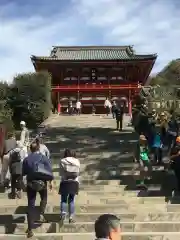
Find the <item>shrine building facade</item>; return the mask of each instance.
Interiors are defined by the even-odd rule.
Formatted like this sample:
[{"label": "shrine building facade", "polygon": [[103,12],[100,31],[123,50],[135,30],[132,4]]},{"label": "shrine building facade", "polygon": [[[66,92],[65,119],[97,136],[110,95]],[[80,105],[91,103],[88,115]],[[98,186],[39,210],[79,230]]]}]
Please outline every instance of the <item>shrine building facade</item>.
[{"label": "shrine building facade", "polygon": [[140,91],[141,87],[145,85],[156,60],[157,56],[156,54],[142,55],[135,53],[132,46],[80,46],[64,47],[54,46],[49,56],[31,56],[32,62],[36,71],[48,71],[52,77],[52,95],[53,103],[58,110],[60,105],[62,112],[66,110],[68,106],[68,102],[72,101],[74,106],[78,98],[82,104],[82,113],[91,113],[93,104],[96,109],[96,113],[102,113],[105,111],[104,104],[106,98],[112,101],[122,97],[126,99],[127,105],[127,111],[131,112],[131,101],[135,95]]}]

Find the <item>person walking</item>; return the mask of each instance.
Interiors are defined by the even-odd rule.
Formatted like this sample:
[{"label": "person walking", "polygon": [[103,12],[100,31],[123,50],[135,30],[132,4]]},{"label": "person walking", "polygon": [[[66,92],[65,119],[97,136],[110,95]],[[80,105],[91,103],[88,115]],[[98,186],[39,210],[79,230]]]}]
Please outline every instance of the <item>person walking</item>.
[{"label": "person walking", "polygon": [[66,206],[68,203],[69,215],[69,223],[74,223],[75,221],[74,219],[75,207],[74,205],[75,195],[77,195],[79,190],[79,182],[78,178],[80,171],[80,163],[78,159],[76,158],[75,153],[68,149],[66,149],[64,153],[64,157],[60,162],[60,170],[61,180],[59,189],[59,193],[61,197],[60,214],[60,221],[64,221],[65,220],[67,211]]},{"label": "person walking", "polygon": [[161,138],[164,146],[165,144],[166,146],[167,140],[167,132],[168,122],[167,117],[165,113],[166,112],[161,112],[160,114],[159,121],[161,133]]},{"label": "person walking", "polygon": [[21,143],[24,147],[24,150],[28,152],[29,142],[29,130],[27,129],[25,121],[21,121],[20,124],[21,132],[20,139]]},{"label": "person walking", "polygon": [[16,197],[20,199],[21,197],[21,193],[23,186],[22,166],[22,163],[25,158],[26,156],[27,158],[27,154],[24,150],[22,145],[20,141],[16,143],[18,144],[17,145],[16,148],[10,152],[9,163],[9,169],[11,176],[11,190],[10,197],[11,199],[15,199]]},{"label": "person walking", "polygon": [[140,135],[139,139],[135,153],[135,162],[139,163],[140,173],[140,178],[139,180],[140,182],[136,184],[138,185],[147,187],[146,186],[144,181],[147,180],[149,180],[151,178],[152,168],[149,155],[149,150],[147,140],[145,136],[144,135]]},{"label": "person walking", "polygon": [[4,188],[6,185],[6,177],[8,182],[7,186],[8,185],[9,186],[10,179],[9,168],[9,161],[10,153],[12,150],[16,148],[17,144],[14,133],[10,133],[8,134],[8,138],[9,139],[5,140],[3,152],[2,156],[2,160],[1,177],[1,184]]},{"label": "person walking", "polygon": [[53,177],[52,168],[49,159],[41,153],[39,151],[39,147],[36,142],[34,142],[30,145],[30,149],[31,153],[24,159],[23,164],[22,170],[23,176],[26,176],[27,180],[27,194],[28,204],[27,219],[28,223],[27,236],[29,238],[33,236],[33,230],[32,232],[34,220],[34,212],[36,197],[37,193],[39,193],[41,198],[40,205],[40,221],[43,222],[45,221],[44,214],[47,203],[47,185],[52,191],[52,183]]},{"label": "person walking", "polygon": [[72,101],[69,101],[68,106],[68,114],[72,116],[74,111],[73,110],[73,106]]},{"label": "person walking", "polygon": [[[171,168],[174,172],[177,182],[177,185],[178,195],[180,195],[180,139],[179,135],[176,139],[176,141],[174,145],[171,150],[170,155],[170,164]],[[175,194],[175,191],[174,192]]]},{"label": "person walking", "polygon": [[121,105],[116,107],[115,112],[116,120],[117,128],[116,126],[117,131],[120,130],[118,131],[122,131],[123,127],[123,120],[124,110],[124,106],[122,103]]},{"label": "person walking", "polygon": [[179,124],[178,126],[177,120],[174,113],[172,113],[172,115],[169,122],[168,121],[167,136],[168,147],[168,151],[169,153],[172,147],[173,149],[173,145],[174,145],[176,141],[176,137],[178,136],[179,128]]},{"label": "person walking", "polygon": [[162,142],[160,129],[159,128],[159,132],[156,126],[153,142],[152,148],[154,157],[154,161],[156,165],[157,163],[159,166],[162,162],[162,154],[163,142]]},{"label": "person walking", "polygon": [[117,105],[115,101],[113,101],[112,108],[112,116],[114,120],[116,117],[116,112],[115,114],[117,106]]},{"label": "person walking", "polygon": [[81,108],[82,104],[81,104],[80,100],[77,100],[76,105],[76,111],[77,115],[80,115],[81,113]]},{"label": "person walking", "polygon": [[107,116],[110,114],[112,105],[111,104],[111,103],[107,97],[104,103],[104,108],[105,106]]}]

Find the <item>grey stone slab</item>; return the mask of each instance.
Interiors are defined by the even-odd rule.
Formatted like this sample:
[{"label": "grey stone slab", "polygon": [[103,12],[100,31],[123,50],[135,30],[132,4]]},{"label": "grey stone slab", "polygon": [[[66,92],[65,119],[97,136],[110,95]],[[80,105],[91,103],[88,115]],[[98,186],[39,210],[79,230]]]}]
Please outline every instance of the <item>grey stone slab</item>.
[{"label": "grey stone slab", "polygon": [[[39,233],[86,233],[86,232],[90,233],[94,231],[94,222],[89,222],[83,223],[78,222],[74,224],[64,223],[62,226],[62,223],[50,223],[38,224],[34,224],[34,232]],[[163,222],[164,223],[158,222],[154,222],[156,223],[150,222],[146,223],[142,222],[137,223],[135,222],[121,222],[121,226],[122,232],[142,232],[161,232],[159,233],[166,232],[179,232],[180,228],[180,222],[177,223],[173,222],[167,222],[169,223]],[[8,224],[8,223],[4,225],[0,225],[0,232],[1,234],[6,233],[22,234],[26,231],[27,227],[27,224],[23,223],[12,223]]]},{"label": "grey stone slab", "polygon": [[[91,240],[95,239],[94,233],[83,233],[79,234],[75,233],[70,234],[60,233],[58,235],[56,234],[51,233],[47,234],[35,234],[35,236],[31,239],[42,240],[80,240]],[[130,233],[125,235],[124,236],[122,232],[121,240],[179,240],[180,235],[177,231],[177,233],[160,233],[162,234],[156,233],[152,235],[151,233],[145,233],[145,235],[138,235],[138,233]],[[25,235],[7,235],[0,237],[0,240],[14,240],[19,239],[23,240],[27,239]]]},{"label": "grey stone slab", "polygon": [[[2,225],[6,223],[26,223],[27,221],[27,215],[25,214],[12,214],[6,215],[2,214],[4,215],[0,215],[0,225]],[[76,221],[77,222],[93,222],[102,214],[100,213],[83,213],[79,214],[75,214],[74,218]],[[121,220],[122,221],[134,221],[137,216],[137,214],[133,213],[119,213],[121,214],[116,214]],[[48,223],[52,222],[57,222],[57,224],[60,220],[60,214],[58,213],[49,213],[44,215],[44,216]],[[38,212],[35,212],[35,219],[39,220],[39,216]],[[65,222],[68,221],[68,217],[67,215]],[[142,217],[141,219],[143,219]]]},{"label": "grey stone slab", "polygon": [[[34,224],[34,226],[33,231],[36,233],[61,233],[59,232],[66,233],[80,233],[93,232],[94,230],[94,223],[92,222],[88,223],[84,223],[68,224],[64,224],[63,227],[61,223],[50,223],[38,224]],[[0,225],[0,232],[1,234],[5,233],[14,234],[23,234],[27,229],[27,224],[21,223],[11,223],[13,224]],[[132,232],[134,227],[134,224],[132,223],[123,223],[121,227],[123,231]]]},{"label": "grey stone slab", "polygon": [[[122,211],[126,211],[129,209],[129,205],[127,204],[118,204],[114,205],[108,204],[91,205],[85,204],[87,205],[76,205],[76,212],[79,213],[94,213],[98,212],[99,213],[110,212],[108,213],[112,212],[114,213],[118,211],[118,210],[122,212]],[[8,206],[0,207],[0,214],[12,214],[14,213],[19,214],[23,214],[27,212],[27,206],[10,206],[12,205]],[[59,213],[60,211],[60,206],[51,205],[47,205],[46,209],[46,213]],[[38,211],[39,207],[35,207],[36,211]]]},{"label": "grey stone slab", "polygon": [[[133,221],[137,222],[141,221],[150,222],[169,222],[167,221],[178,222],[180,219],[180,212],[178,213],[148,213],[140,212],[140,211],[136,213],[129,213],[131,212],[123,213],[116,213],[116,214],[121,220],[122,221],[127,222],[127,221],[131,222]],[[7,223],[22,223],[27,222],[27,217],[25,213],[23,214],[16,214],[0,215],[0,225]],[[74,216],[76,222],[93,222],[102,214],[100,213],[79,213]],[[59,213],[46,213],[45,215],[45,219],[49,222],[59,222],[60,217]],[[40,218],[38,212],[35,212],[36,219]],[[68,215],[66,219],[68,222]]]},{"label": "grey stone slab", "polygon": [[[82,232],[80,233],[87,232],[93,232],[94,230],[94,222],[92,223],[88,223],[90,224],[84,223],[68,224],[64,224],[64,225],[62,228],[59,224],[59,229],[58,227],[57,232],[62,232],[64,233],[69,232],[73,232],[77,233]],[[132,223],[123,223],[122,225],[121,223],[121,228],[123,232],[132,232],[134,228],[134,224]]]},{"label": "grey stone slab", "polygon": [[[180,206],[177,202],[177,204],[168,204],[167,207],[167,212],[179,212],[180,210]],[[179,202],[180,204],[180,201],[178,198]]]},{"label": "grey stone slab", "polygon": [[180,231],[180,222],[175,222],[169,221],[171,222],[155,222],[139,223],[134,223],[134,231],[137,232],[151,232],[149,231],[156,232],[176,232]]},{"label": "grey stone slab", "polygon": [[176,212],[172,213],[173,212],[169,212],[167,213],[149,213],[147,217],[146,219],[145,217],[145,220],[154,221],[179,221],[180,219],[180,212]]},{"label": "grey stone slab", "polygon": [[[27,228],[27,224],[21,223],[6,223],[8,224],[0,225],[0,234],[24,234],[26,232]],[[43,224],[34,224],[33,231],[36,233],[56,233],[59,228],[57,223],[45,223]]]}]

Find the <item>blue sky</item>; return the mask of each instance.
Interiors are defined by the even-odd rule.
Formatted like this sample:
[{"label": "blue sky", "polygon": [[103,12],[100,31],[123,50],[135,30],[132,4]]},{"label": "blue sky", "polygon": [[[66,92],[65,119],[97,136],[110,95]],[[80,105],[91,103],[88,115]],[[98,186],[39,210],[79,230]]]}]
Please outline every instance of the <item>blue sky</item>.
[{"label": "blue sky", "polygon": [[135,50],[140,53],[158,53],[158,59],[153,71],[154,73],[160,71],[169,61],[180,57],[180,46],[179,48],[180,35],[180,1],[176,0],[79,0],[0,0],[0,80],[12,81],[13,77],[18,73],[30,71],[34,71],[30,58],[31,55],[49,55],[52,46],[57,45],[134,45]]}]

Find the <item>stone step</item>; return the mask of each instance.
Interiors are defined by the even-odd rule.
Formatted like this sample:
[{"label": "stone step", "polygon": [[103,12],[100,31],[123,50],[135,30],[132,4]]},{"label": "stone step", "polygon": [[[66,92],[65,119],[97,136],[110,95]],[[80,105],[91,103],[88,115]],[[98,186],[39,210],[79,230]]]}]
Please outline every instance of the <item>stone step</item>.
[{"label": "stone step", "polygon": [[[116,166],[103,164],[105,165],[101,166],[95,165],[98,163],[94,164],[93,165],[93,166],[87,164],[83,164],[82,168],[81,166],[81,171],[80,176],[83,176],[85,172],[89,175],[93,175],[93,173],[101,175],[99,174],[101,173],[102,175],[102,172],[106,174],[108,173],[109,174],[114,172],[117,176],[117,173],[119,176],[123,175],[136,175],[140,173],[139,166],[135,165],[132,163],[128,165],[124,166],[118,165],[118,167],[116,163]],[[165,174],[164,170],[164,166],[153,166],[152,169],[152,171],[156,173],[157,171],[158,173],[160,172],[164,174]],[[54,176],[60,176],[59,171],[59,167],[54,164],[53,165],[53,172]]]},{"label": "stone step", "polygon": [[[82,168],[88,171],[93,169],[97,171],[102,170],[111,170],[116,169],[116,171],[118,166],[118,170],[124,171],[128,170],[132,170],[134,168],[139,166],[133,162],[134,161],[123,163],[124,162],[115,163],[118,164],[115,169],[115,167],[112,161],[104,159],[103,158],[103,163],[102,165],[98,164],[99,159],[96,160],[96,159],[92,161],[90,160],[86,162],[85,159],[80,159],[81,167],[81,171],[83,172]],[[54,172],[58,172],[59,174],[59,159],[57,159],[58,163],[56,163],[56,159],[53,158],[51,161],[52,161],[52,165],[53,169]],[[153,166],[154,171],[155,170],[161,167],[159,166]],[[106,169],[105,167],[106,165]]]},{"label": "stone step", "polygon": [[[129,190],[123,185],[122,185],[118,187],[120,188],[115,188],[111,190],[110,188],[97,190],[87,190],[87,191],[81,188],[77,198],[86,197],[90,196],[91,197],[98,197],[99,201],[101,199],[111,199],[116,197],[116,199],[120,199],[126,197],[147,197],[152,198],[152,201],[156,196],[158,200],[158,197],[162,197],[160,196],[157,195],[151,196],[151,192],[156,192],[156,191],[160,193],[161,186],[159,185],[160,186],[149,185],[148,188],[149,186],[148,190],[146,189],[140,189],[136,188],[135,190]],[[54,183],[53,191],[48,191],[48,196],[50,196],[56,194],[58,195],[59,188],[59,184],[55,185]],[[0,193],[0,199],[7,199],[7,195],[9,195],[10,190],[8,190],[4,193]],[[22,192],[22,197],[26,196],[26,192],[24,192],[23,194]],[[169,198],[172,194],[171,191],[170,193],[169,191]],[[132,198],[133,201],[136,198]],[[164,195],[162,195],[163,198]],[[178,199],[178,197],[175,198]]]},{"label": "stone step", "polygon": [[[94,230],[94,222],[77,222],[74,224],[64,223],[62,226],[62,223],[58,223],[52,222],[54,223],[42,223],[44,224],[35,223],[33,231],[37,233],[42,233],[46,232],[47,233],[76,233],[93,232]],[[172,232],[176,232],[180,231],[180,222],[170,222],[172,221],[166,222],[122,222],[121,220],[121,226],[122,232]],[[17,234],[23,234],[27,229],[27,224],[23,223],[9,223],[11,224],[0,225],[0,233],[3,234],[7,233],[12,234],[12,233]]]},{"label": "stone step", "polygon": [[[180,232],[141,232],[143,233],[137,232],[122,232],[121,235],[121,239],[119,236],[119,239],[124,240],[147,240],[151,239],[166,240],[179,240],[180,236]],[[95,235],[94,232],[90,232],[92,233],[35,233],[35,236],[31,239],[42,240],[50,240],[48,239],[55,240],[72,240],[70,239],[77,240],[90,240],[95,239]],[[21,239],[22,240],[26,240],[27,238],[25,234],[0,234],[0,239],[5,240],[17,240]]]},{"label": "stone step", "polygon": [[[180,212],[158,213],[146,213],[142,212],[132,213],[126,212],[128,213],[116,213],[116,217],[117,216],[124,222],[136,222],[140,221],[149,222],[170,222],[168,221],[174,222],[178,222],[180,217]],[[0,215],[0,225],[2,225],[6,223],[23,223],[27,222],[27,216],[24,212],[24,214],[18,214],[14,214]],[[74,217],[74,218],[77,222],[93,222],[102,214],[100,213],[76,213]],[[60,217],[60,213],[47,213],[44,215],[47,222],[59,222]],[[36,219],[38,219],[39,215],[37,210],[37,212],[35,212]]]},{"label": "stone step", "polygon": [[[180,206],[179,204],[169,204],[165,203],[157,204],[151,204],[147,203],[143,204],[128,204],[124,203],[118,204],[111,205],[113,204],[99,204],[95,203],[97,204],[88,204],[80,205],[76,204],[75,209],[76,209],[76,213],[105,213],[103,212],[110,213],[115,213],[119,212],[124,213],[147,213],[156,213],[161,214],[159,213],[174,212],[179,212]],[[23,214],[27,212],[27,201],[21,202],[21,203],[17,201],[16,204],[10,203],[1,207],[0,208],[0,214]],[[46,213],[59,213],[60,211],[60,207],[58,203],[48,203],[47,207],[46,208]],[[36,208],[38,212],[39,206],[39,201],[37,201],[37,206]]]},{"label": "stone step", "polygon": [[[94,203],[103,205],[110,204],[155,204],[159,203],[164,204],[167,200],[165,197],[139,197],[128,194],[124,195],[123,194],[111,195],[100,196],[83,194],[80,193],[77,197],[76,200],[76,204],[79,205],[90,204],[94,204]],[[22,199],[17,199],[15,202],[14,199],[7,199],[7,194],[5,198],[0,199],[0,206],[4,205],[13,205],[15,204],[24,205],[27,203],[27,199],[25,194],[24,194]],[[59,204],[60,198],[60,196],[56,193],[52,193],[48,198],[48,202],[54,204]],[[173,203],[179,203],[180,199],[179,197],[175,197],[177,198],[170,198],[168,199],[169,202],[173,200]],[[40,198],[41,197],[37,196],[37,202],[39,202]]]}]

